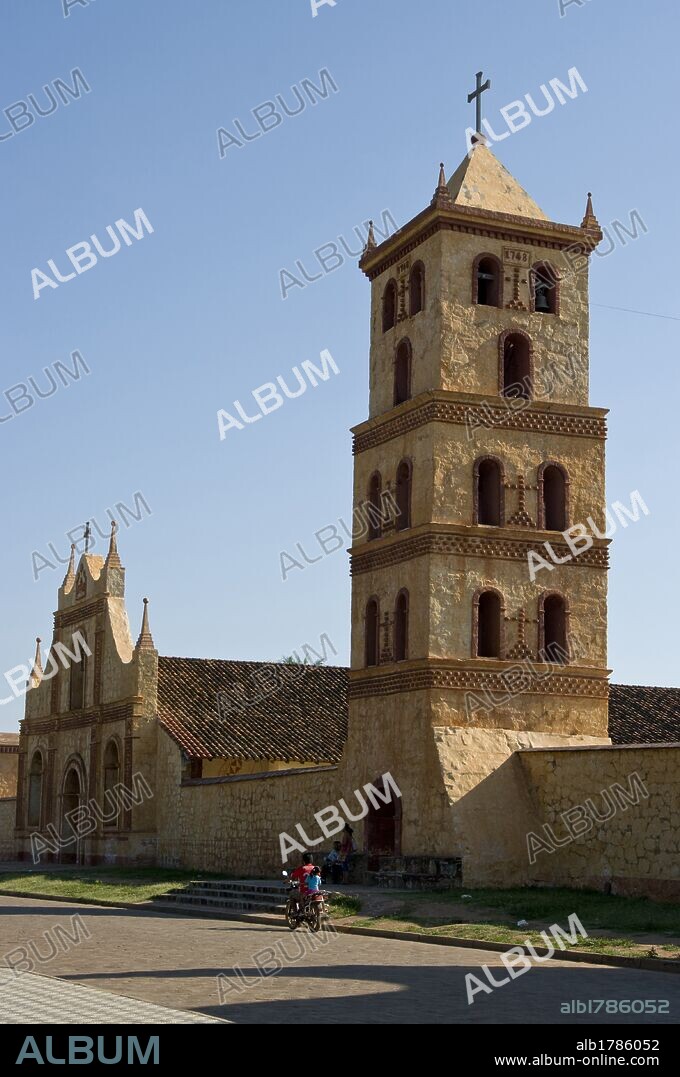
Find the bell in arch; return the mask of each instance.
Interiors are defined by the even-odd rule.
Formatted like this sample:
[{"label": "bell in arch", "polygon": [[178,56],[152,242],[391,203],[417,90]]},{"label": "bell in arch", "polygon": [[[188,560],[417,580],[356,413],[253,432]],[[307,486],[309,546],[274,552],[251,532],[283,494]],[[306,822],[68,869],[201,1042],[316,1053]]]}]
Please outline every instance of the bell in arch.
[{"label": "bell in arch", "polygon": [[547,290],[548,286],[544,283],[539,283],[536,289],[535,308],[536,312],[545,313],[550,313],[550,303]]}]

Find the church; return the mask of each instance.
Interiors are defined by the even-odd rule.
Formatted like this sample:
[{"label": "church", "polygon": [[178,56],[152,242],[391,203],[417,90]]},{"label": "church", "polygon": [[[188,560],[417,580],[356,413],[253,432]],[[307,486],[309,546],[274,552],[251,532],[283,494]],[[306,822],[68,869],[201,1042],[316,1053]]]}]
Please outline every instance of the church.
[{"label": "church", "polygon": [[[554,223],[506,170],[480,136],[448,182],[442,164],[434,194],[418,214],[378,245],[371,231],[359,267],[370,283],[369,416],[354,428],[354,519],[372,507],[371,528],[356,536],[349,552],[352,583],[350,669],[158,656],[146,603],[135,643],[125,607],[125,573],[113,528],[107,556],[73,556],[59,593],[50,651],[83,643],[68,667],[42,662],[38,643],[19,737],[0,736],[0,855],[7,860],[35,860],[36,835],[52,835],[43,856],[53,862],[178,866],[252,877],[281,871],[280,833],[313,832],[317,815],[343,798],[358,841],[360,876],[377,882],[479,886],[564,885],[667,898],[680,896],[678,777],[680,770],[680,690],[609,685],[607,662],[608,539],[605,518],[606,410],[589,403],[589,257],[603,237],[589,194],[581,225]],[[363,814],[353,792],[370,781],[378,788],[389,773],[401,794]],[[112,792],[141,783],[147,795],[131,796],[80,826],[79,809],[113,802]],[[571,531],[590,520],[597,525],[588,547],[574,556]],[[547,542],[554,554],[550,572],[531,572],[532,557],[544,556]],[[606,791],[623,790],[611,812]]]}]

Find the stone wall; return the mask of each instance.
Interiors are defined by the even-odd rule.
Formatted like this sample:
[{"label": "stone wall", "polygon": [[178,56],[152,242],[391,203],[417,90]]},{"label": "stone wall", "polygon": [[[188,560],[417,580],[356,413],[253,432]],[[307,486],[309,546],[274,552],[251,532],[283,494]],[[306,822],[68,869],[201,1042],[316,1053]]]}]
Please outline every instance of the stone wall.
[{"label": "stone wall", "polygon": [[[222,872],[231,875],[277,876],[282,869],[280,833],[286,833],[312,852],[329,850],[333,838],[325,838],[314,815],[335,804],[341,816],[351,822],[359,851],[364,849],[364,812],[368,804],[363,788],[389,772],[400,793],[398,815],[402,815],[401,846],[404,853],[423,856],[456,857],[452,829],[445,816],[448,802],[431,729],[424,723],[419,695],[414,693],[405,707],[406,696],[401,698],[399,710],[386,711],[367,727],[359,721],[340,765],[274,772],[268,775],[246,775],[181,782],[181,753],[165,731],[159,733],[158,778],[162,794],[158,800],[158,863],[164,866],[178,866]],[[298,854],[294,852],[285,866],[295,863]],[[304,836],[295,829],[298,823],[303,827]]]},{"label": "stone wall", "polygon": [[[577,741],[555,735],[520,731],[424,726],[418,714],[418,696],[400,698],[400,707],[361,728],[359,703],[345,758],[338,766],[181,782],[181,753],[164,731],[159,735],[158,863],[241,876],[278,876],[282,868],[279,836],[283,831],[314,851],[328,848],[314,816],[329,805],[339,805],[342,797],[351,812],[360,815],[362,804],[354,792],[389,770],[400,790],[401,848],[404,855],[461,857],[464,887],[552,886],[609,889],[614,893],[680,898],[680,806],[677,787],[680,746],[613,747],[582,736]],[[561,843],[554,853],[540,847],[530,864],[527,839],[531,833],[545,844]],[[359,849],[363,849],[363,820],[352,820]],[[567,821],[578,833],[572,842],[562,814],[574,808]],[[621,807],[620,789],[638,803]],[[589,823],[591,803],[601,821]],[[299,822],[310,842],[295,830]],[[293,852],[286,868],[298,857]]]},{"label": "stone wall", "polygon": [[[532,806],[528,816],[523,816],[522,829],[530,816],[533,820],[530,830],[551,845],[564,842],[556,851],[536,851],[534,865],[530,865],[525,841],[524,860],[530,883],[602,889],[611,886],[611,893],[680,899],[680,797],[677,778],[680,773],[680,745],[645,746],[524,750],[519,753],[519,764],[526,778],[527,793]],[[644,797],[630,777],[638,775],[649,795]],[[640,803],[631,806],[621,794],[621,788]],[[546,825],[552,829],[550,835],[543,829]],[[562,814],[573,809],[566,820]],[[571,841],[570,830],[578,835]]]},{"label": "stone wall", "polygon": [[16,750],[0,747],[0,798],[11,797],[15,796],[17,790],[18,746]]},{"label": "stone wall", "polygon": [[16,810],[16,798],[12,797],[0,798],[0,861],[11,861],[16,859],[14,834],[14,830]]},{"label": "stone wall", "polygon": [[[433,730],[438,760],[449,806],[445,822],[450,847],[455,848],[461,859],[464,886],[506,887],[526,885],[531,881],[526,853],[526,834],[534,825],[535,811],[525,773],[520,762],[522,750],[542,746],[562,747],[573,740],[550,733],[523,732],[503,729],[456,728],[439,727]],[[597,743],[594,738],[572,738],[580,744]]]},{"label": "stone wall", "polygon": [[[158,750],[158,774],[163,793],[158,802],[158,863],[163,866],[192,868],[220,872],[233,876],[278,876],[283,868],[280,851],[279,832],[285,832],[299,840],[295,827],[300,822],[312,841],[321,835],[313,815],[338,800],[338,770],[331,766],[273,772],[268,775],[246,775],[181,782],[181,754],[169,735],[160,730]],[[325,838],[320,848],[329,848],[330,842]],[[298,864],[294,853],[291,859]]]},{"label": "stone wall", "polygon": [[[312,850],[329,848],[330,838],[313,844],[322,835],[314,815],[330,805],[338,805],[340,814],[351,822],[359,850],[364,850],[361,789],[389,772],[399,790],[400,850],[406,856],[462,857],[464,885],[505,885],[528,880],[524,856],[526,831],[534,819],[525,776],[518,762],[517,749],[542,744],[565,744],[565,737],[473,729],[432,728],[425,719],[431,709],[421,693],[401,694],[398,704],[375,715],[371,700],[356,701],[350,737],[343,760],[338,766],[182,782],[180,750],[163,730],[159,734],[158,864],[216,871],[231,875],[277,876],[282,868],[279,836],[283,831]],[[300,823],[309,842],[295,830]]]},{"label": "stone wall", "polygon": [[[498,334],[509,327],[526,331],[534,343],[535,385],[539,399],[581,406],[588,405],[589,323],[588,292],[588,271],[574,273],[563,252],[542,250],[522,242],[509,243],[495,238],[468,236],[453,232],[438,233],[442,246],[440,263],[435,268],[435,286],[439,291],[443,314],[442,319],[441,373],[442,387],[456,391],[495,395],[498,391]],[[525,310],[509,310],[471,304],[473,262],[476,256],[486,253],[494,255],[503,263],[504,277],[504,307],[512,296],[512,288],[506,277],[512,273],[504,254],[507,248],[519,249],[532,265],[547,260],[562,279],[559,289],[559,317],[532,314]],[[565,357],[569,357],[575,376],[571,384],[561,383],[557,386],[543,382],[542,373],[553,361],[560,369],[566,368]],[[530,273],[527,266],[522,268],[520,299],[529,306]]]}]

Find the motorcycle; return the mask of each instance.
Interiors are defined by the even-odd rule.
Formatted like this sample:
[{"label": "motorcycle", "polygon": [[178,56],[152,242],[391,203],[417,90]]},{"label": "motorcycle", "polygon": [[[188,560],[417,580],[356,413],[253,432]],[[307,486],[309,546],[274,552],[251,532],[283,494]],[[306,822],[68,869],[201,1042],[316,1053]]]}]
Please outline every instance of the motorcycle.
[{"label": "motorcycle", "polygon": [[287,924],[290,930],[295,930],[302,924],[306,923],[311,931],[317,932],[321,929],[323,922],[330,919],[327,891],[321,891],[307,894],[303,899],[299,892],[299,881],[291,878],[286,870],[281,873],[287,881],[288,896],[284,913]]}]

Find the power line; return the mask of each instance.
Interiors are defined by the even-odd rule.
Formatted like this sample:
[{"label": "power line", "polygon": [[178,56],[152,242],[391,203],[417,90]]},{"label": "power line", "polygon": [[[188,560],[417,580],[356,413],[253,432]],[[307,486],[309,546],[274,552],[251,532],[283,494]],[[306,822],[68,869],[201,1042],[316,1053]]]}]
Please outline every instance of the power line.
[{"label": "power line", "polygon": [[680,317],[642,311],[596,303],[593,303],[592,306],[600,307],[604,309],[608,309],[663,319],[680,321]]}]

